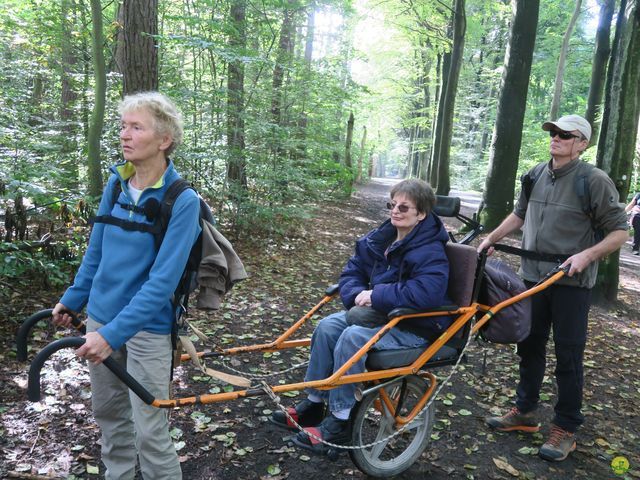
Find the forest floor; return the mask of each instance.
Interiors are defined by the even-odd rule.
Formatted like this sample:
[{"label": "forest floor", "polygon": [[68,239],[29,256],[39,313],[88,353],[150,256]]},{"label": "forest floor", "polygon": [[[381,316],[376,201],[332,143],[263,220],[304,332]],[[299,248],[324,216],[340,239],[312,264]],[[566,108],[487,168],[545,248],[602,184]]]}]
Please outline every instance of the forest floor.
[{"label": "forest floor", "polygon": [[[552,353],[541,394],[540,434],[506,434],[489,431],[482,422],[485,416],[509,409],[517,378],[517,358],[512,347],[472,342],[467,352],[468,363],[462,364],[436,400],[436,421],[429,446],[414,465],[396,479],[473,479],[580,479],[640,478],[640,282],[638,257],[631,257],[625,245],[622,259],[620,300],[613,305],[592,307],[585,363],[584,427],[579,432],[577,450],[561,463],[546,463],[535,454],[548,432],[555,397],[554,362]],[[353,248],[354,240],[381,222],[386,217],[385,203],[392,181],[379,179],[361,187],[351,199],[318,206],[312,218],[300,225],[295,234],[282,241],[236,245],[251,277],[230,292],[221,310],[209,315],[193,312],[195,322],[219,346],[248,344],[274,338],[321,298],[327,285],[334,283]],[[16,362],[14,334],[21,321],[35,311],[52,306],[60,292],[15,291],[11,303],[0,305],[0,478],[97,478],[103,470],[99,458],[99,433],[90,413],[90,395],[87,368],[68,351],[58,352],[43,368],[43,401],[32,404],[26,400],[27,365]],[[181,408],[171,412],[172,433],[182,464],[185,479],[230,479],[314,480],[366,478],[343,453],[334,463],[323,456],[308,455],[288,442],[291,433],[278,429],[266,420],[275,407],[266,396],[203,406]],[[188,364],[177,368],[173,394],[177,397],[228,390],[232,387],[204,376]],[[279,370],[305,360],[306,350],[240,357],[232,362],[238,370],[257,372]],[[42,326],[32,338],[30,355],[61,334]],[[613,457],[626,456],[631,470],[617,477],[610,468]],[[285,376],[288,381],[303,379],[302,369]],[[310,336],[314,325],[307,325],[302,335]],[[298,401],[299,397],[282,397],[286,403]],[[210,367],[222,369],[222,365],[209,361]],[[437,373],[442,377],[447,374],[447,366]],[[336,303],[325,314],[339,307]]]}]

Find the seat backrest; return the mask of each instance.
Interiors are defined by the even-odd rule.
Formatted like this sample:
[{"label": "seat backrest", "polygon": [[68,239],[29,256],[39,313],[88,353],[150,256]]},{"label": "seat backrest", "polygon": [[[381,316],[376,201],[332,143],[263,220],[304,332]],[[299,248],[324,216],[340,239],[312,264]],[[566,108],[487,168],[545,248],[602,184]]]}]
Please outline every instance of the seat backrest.
[{"label": "seat backrest", "polygon": [[452,242],[447,242],[445,249],[450,265],[449,272],[448,293],[454,304],[460,307],[464,307],[472,305],[476,271],[478,262],[478,254],[475,248],[471,246]]}]

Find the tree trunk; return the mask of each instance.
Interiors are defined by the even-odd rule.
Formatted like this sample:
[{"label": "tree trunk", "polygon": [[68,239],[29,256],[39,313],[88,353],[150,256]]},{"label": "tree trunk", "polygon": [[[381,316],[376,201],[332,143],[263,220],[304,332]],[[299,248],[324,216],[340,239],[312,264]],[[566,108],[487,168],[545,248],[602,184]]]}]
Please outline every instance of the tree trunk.
[{"label": "tree trunk", "polygon": [[306,102],[309,90],[308,86],[310,81],[311,67],[313,55],[314,38],[315,30],[315,5],[313,2],[308,7],[304,57],[305,63],[303,96],[301,100],[302,101],[300,117],[298,122],[298,126],[300,133],[301,142],[300,143],[300,149],[301,153],[304,153],[304,140],[306,137],[306,132],[308,120],[308,115],[306,109]]},{"label": "tree trunk", "polygon": [[360,145],[360,149],[358,157],[357,168],[356,178],[356,182],[359,183],[362,181],[363,172],[362,168],[366,145],[367,135],[367,130],[366,126],[363,126],[363,132]]},{"label": "tree trunk", "polygon": [[61,85],[60,118],[63,125],[62,130],[63,134],[60,165],[65,171],[64,185],[73,190],[78,190],[78,165],[74,153],[77,149],[76,135],[77,131],[75,119],[75,106],[78,96],[73,75],[77,71],[78,61],[72,41],[72,19],[76,18],[74,0],[61,0],[61,14],[60,18],[62,27],[61,50]]},{"label": "tree trunk", "polygon": [[352,170],[352,160],[351,151],[353,135],[354,125],[355,120],[353,112],[351,112],[348,120],[347,127],[345,146],[345,166],[350,170]]},{"label": "tree trunk", "polygon": [[350,112],[349,118],[347,123],[347,127],[345,145],[345,165],[349,172],[349,178],[347,181],[346,190],[350,193],[352,189],[354,175],[353,174],[352,153],[351,154],[354,125],[355,121],[353,112]]},{"label": "tree trunk", "polygon": [[95,81],[94,96],[94,106],[89,124],[88,145],[88,162],[89,194],[98,197],[102,191],[101,161],[100,157],[101,149],[100,142],[104,120],[104,116],[106,96],[106,69],[103,48],[103,36],[102,9],[100,0],[90,0],[93,27],[92,32],[92,49]]},{"label": "tree trunk", "polygon": [[483,196],[481,220],[487,229],[494,229],[513,208],[515,180],[522,137],[522,132],[533,52],[535,43],[539,8],[539,0],[513,0],[514,10],[509,41],[505,57],[505,67],[503,73],[495,126],[492,141],[488,173]]},{"label": "tree trunk", "polygon": [[[606,89],[602,128],[598,144],[597,165],[607,173],[615,183],[621,199],[626,199],[629,190],[635,152],[640,112],[640,6],[636,0],[622,0],[618,15],[614,43],[609,64],[609,70]],[[617,298],[619,274],[619,252],[615,252],[600,263],[597,283],[594,292],[594,300],[605,299],[611,301]]]},{"label": "tree trunk", "polygon": [[410,141],[411,149],[410,156],[411,176],[422,179],[426,179],[426,169],[428,168],[425,162],[425,151],[427,144],[426,139],[430,137],[430,132],[427,126],[427,117],[430,107],[429,75],[431,67],[431,58],[427,55],[425,51],[428,47],[426,43],[421,43],[415,57],[419,69],[416,80],[416,100],[414,103],[414,126],[412,129],[412,137]]},{"label": "tree trunk", "polygon": [[[235,59],[228,64],[227,121],[227,141],[228,149],[227,178],[232,194],[232,198],[239,200],[241,193],[247,189],[245,154],[244,95],[244,63],[240,59]],[[246,11],[246,5],[245,0],[234,0],[230,7],[230,32],[229,45],[239,57],[246,48],[246,25],[245,21]]]},{"label": "tree trunk", "polygon": [[158,34],[158,0],[124,0],[122,7],[123,29],[123,44],[122,57],[123,65],[119,65],[123,76],[123,95],[128,95],[136,92],[158,90],[158,51],[154,35]]},{"label": "tree trunk", "polygon": [[564,73],[566,64],[566,60],[570,39],[576,24],[581,8],[582,0],[576,0],[575,8],[564,36],[560,52],[556,74],[554,88],[554,95],[552,101],[550,112],[550,118],[554,120],[559,117],[559,112],[562,90]]},{"label": "tree trunk", "polygon": [[615,0],[600,0],[600,10],[592,68],[591,81],[588,97],[588,102],[585,117],[592,126],[592,133],[590,144],[594,145],[598,137],[599,127],[599,118],[597,118],[601,106],[606,77],[606,73],[610,52],[610,34],[611,24],[615,7]]},{"label": "tree trunk", "polygon": [[451,52],[446,52],[441,55],[439,74],[440,78],[439,87],[436,93],[436,99],[437,110],[434,116],[434,122],[435,126],[433,132],[433,137],[429,170],[429,182],[434,189],[437,185],[437,178],[439,167],[439,163],[440,147],[442,139],[442,134],[445,94],[449,76],[448,74],[450,66]]},{"label": "tree trunk", "polygon": [[449,172],[450,162],[450,151],[453,127],[453,123],[455,108],[455,102],[460,72],[462,66],[466,27],[465,0],[455,0],[455,10],[452,21],[453,23],[453,43],[451,57],[451,63],[448,74],[448,78],[444,95],[441,137],[439,153],[437,176],[437,186],[436,193],[439,195],[448,195],[450,188],[450,176]]},{"label": "tree trunk", "polygon": [[274,123],[279,126],[283,125],[282,111],[283,97],[283,89],[285,68],[291,64],[291,54],[293,46],[294,26],[293,20],[294,14],[293,6],[291,1],[289,1],[284,11],[283,19],[281,28],[278,51],[273,73],[272,86],[272,102],[271,111]]}]

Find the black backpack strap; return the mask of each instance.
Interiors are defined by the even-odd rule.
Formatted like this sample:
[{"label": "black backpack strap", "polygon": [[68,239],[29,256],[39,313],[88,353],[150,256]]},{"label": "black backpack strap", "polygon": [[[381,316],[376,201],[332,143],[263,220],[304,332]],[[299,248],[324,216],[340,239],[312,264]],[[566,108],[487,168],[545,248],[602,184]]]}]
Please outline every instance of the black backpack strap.
[{"label": "black backpack strap", "polygon": [[562,263],[572,255],[563,254],[540,252],[530,251],[504,244],[493,244],[494,249],[506,253],[515,255],[532,260],[556,263]]},{"label": "black backpack strap", "polygon": [[591,204],[591,199],[589,182],[589,178],[593,170],[594,166],[581,160],[578,169],[579,169],[574,179],[575,184],[574,189],[581,201],[581,207],[584,213],[591,218],[593,215]]},{"label": "black backpack strap", "polygon": [[581,161],[578,167],[578,171],[574,179],[574,190],[579,198],[581,203],[581,207],[583,212],[589,219],[592,228],[595,233],[596,240],[598,242],[604,238],[604,232],[600,229],[597,228],[594,208],[592,207],[591,200],[589,180],[595,166],[586,162]]},{"label": "black backpack strap", "polygon": [[181,193],[190,188],[193,189],[190,183],[180,177],[168,187],[164,195],[160,205],[160,214],[158,220],[160,226],[160,230],[159,234],[156,238],[156,245],[158,249],[162,243],[165,234],[171,217],[173,207],[177,199]]},{"label": "black backpack strap", "polygon": [[110,221],[109,219],[114,217],[111,216],[111,212],[116,204],[120,195],[122,188],[119,179],[116,178],[112,186],[111,195],[111,201],[109,205],[109,213],[105,215],[98,215],[94,216],[89,219],[89,224],[93,226],[96,223],[108,223],[112,224],[117,225],[116,223]]},{"label": "black backpack strap", "polygon": [[530,170],[521,176],[521,182],[522,188],[525,198],[528,204],[533,189],[535,184],[546,167],[548,163],[540,163]]},{"label": "black backpack strap", "polygon": [[103,215],[99,216],[96,216],[90,219],[90,224],[103,223],[117,226],[125,230],[132,231],[136,231],[153,234],[155,237],[160,233],[158,221],[152,224],[148,224],[131,221],[115,217],[111,215]]},{"label": "black backpack strap", "polygon": [[112,193],[111,208],[113,208],[116,204],[122,191],[122,188],[120,180],[116,178],[112,189]]}]

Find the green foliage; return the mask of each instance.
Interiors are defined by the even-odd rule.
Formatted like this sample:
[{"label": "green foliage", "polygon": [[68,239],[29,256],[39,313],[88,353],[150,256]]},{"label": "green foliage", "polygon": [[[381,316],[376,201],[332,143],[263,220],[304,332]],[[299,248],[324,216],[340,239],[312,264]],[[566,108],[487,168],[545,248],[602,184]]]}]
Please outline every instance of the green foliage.
[{"label": "green foliage", "polygon": [[[352,159],[362,158],[365,175],[374,156],[388,175],[406,175],[408,155],[417,151],[429,158],[437,87],[437,56],[451,48],[447,32],[451,12],[441,3],[363,2],[352,5],[350,1],[314,3],[316,18],[313,60],[308,64],[304,57],[308,3],[297,4],[293,19],[295,30],[291,52],[278,51],[284,10],[290,3],[278,1],[247,3],[246,48],[238,49],[229,44],[229,1],[196,0],[185,3],[166,0],[159,3],[160,89],[175,99],[185,115],[185,140],[173,159],[177,166],[239,231],[255,229],[252,217],[277,219],[278,228],[266,228],[271,235],[286,230],[285,222],[297,223],[290,211],[308,211],[313,203],[337,195],[348,195],[355,174],[342,167],[347,116],[353,110],[355,119]],[[90,59],[90,15],[86,3],[71,2],[66,28],[61,19],[63,2],[6,0],[0,7],[0,181],[6,186],[2,206],[18,195],[37,205],[61,198],[80,198],[86,194],[86,128],[92,105],[93,78]],[[452,184],[460,188],[483,189],[511,13],[509,2],[468,1],[465,55],[456,105],[451,161]],[[538,126],[547,119],[558,52],[572,10],[548,0],[542,2],[518,172],[548,158],[548,139]],[[227,183],[227,69],[229,62],[240,60],[245,68],[243,121],[246,147],[247,188],[240,206],[228,207],[235,195]],[[563,92],[562,113],[585,111],[594,34],[586,24],[594,13],[585,8],[571,42]],[[113,70],[120,25],[116,21],[117,1],[104,6],[107,63],[112,70],[108,77],[106,116],[101,144],[104,180],[108,175],[107,166],[119,160],[117,103],[120,97],[121,76]],[[69,42],[77,57],[74,64],[67,65],[77,97],[71,104],[71,120],[61,118],[64,42]],[[283,70],[282,85],[276,91],[272,85],[276,64]],[[367,142],[362,153],[359,138],[363,127],[367,127]],[[273,117],[273,102],[280,98],[280,118]]]},{"label": "green foliage", "polygon": [[79,246],[83,247],[84,241],[68,241],[48,247],[43,247],[32,250],[21,250],[22,243],[0,243],[0,277],[3,281],[17,289],[24,285],[37,286],[44,288],[58,288],[69,284],[72,273],[78,268],[81,255],[78,255]]}]

